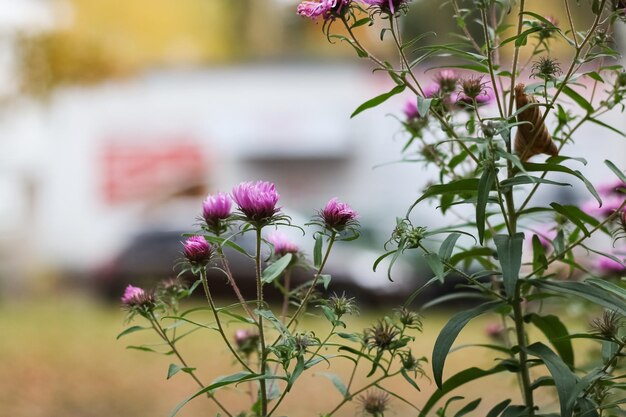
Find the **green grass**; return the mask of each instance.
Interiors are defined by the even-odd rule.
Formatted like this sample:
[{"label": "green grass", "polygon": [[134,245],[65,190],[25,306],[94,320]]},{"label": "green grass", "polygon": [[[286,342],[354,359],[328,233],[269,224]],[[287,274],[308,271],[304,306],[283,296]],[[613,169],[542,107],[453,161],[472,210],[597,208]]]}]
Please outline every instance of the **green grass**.
[{"label": "green grass", "polygon": [[[165,378],[169,364],[176,362],[174,357],[126,349],[127,344],[138,344],[155,341],[148,332],[131,334],[119,340],[114,339],[124,328],[125,312],[115,306],[105,305],[83,297],[62,296],[36,300],[10,301],[0,305],[0,401],[3,415],[14,417],[123,417],[166,416],[178,402],[196,390],[196,386],[186,374],[180,373],[169,380]],[[278,414],[293,417],[312,417],[329,410],[340,401],[341,396],[326,378],[310,373],[300,378]],[[236,370],[217,334],[202,330],[190,336],[180,345],[191,366],[197,367],[200,378],[207,382],[221,375],[232,373]],[[471,415],[484,415],[490,406],[507,397],[519,402],[520,397],[513,375],[497,375],[459,390],[454,394],[466,396],[466,402],[482,396],[484,406]],[[478,348],[466,348],[451,354],[446,365],[445,378],[468,366],[491,367],[497,353]],[[423,334],[419,335],[413,347],[416,356],[430,357],[436,336],[450,313],[431,313],[425,317]],[[394,385],[387,385],[413,401],[417,405],[423,404],[435,388],[428,378],[417,381],[422,389],[420,394],[404,380],[398,379]],[[494,317],[483,317],[473,321],[462,333],[456,345],[470,343],[488,343],[484,328]],[[219,391],[219,399],[240,411],[250,406],[245,384],[236,389]],[[178,414],[182,417],[216,415],[215,406],[204,398],[197,398]],[[348,360],[336,359],[331,369],[345,380],[350,369]],[[393,417],[415,415],[410,408],[397,400],[392,400]],[[328,328],[322,320],[314,320],[307,323],[318,336],[324,336]],[[375,315],[365,315],[353,320],[351,324],[360,330],[375,319]],[[593,352],[592,346],[585,342],[582,348],[577,350],[577,363]],[[346,417],[360,414],[357,405],[348,404],[338,415]],[[553,404],[556,399],[548,389],[542,389],[540,402]],[[356,388],[366,380],[364,371],[358,375]],[[315,371],[324,372],[332,371],[320,363]],[[573,322],[579,328],[586,328],[586,321]],[[535,378],[543,371],[533,371]]]}]

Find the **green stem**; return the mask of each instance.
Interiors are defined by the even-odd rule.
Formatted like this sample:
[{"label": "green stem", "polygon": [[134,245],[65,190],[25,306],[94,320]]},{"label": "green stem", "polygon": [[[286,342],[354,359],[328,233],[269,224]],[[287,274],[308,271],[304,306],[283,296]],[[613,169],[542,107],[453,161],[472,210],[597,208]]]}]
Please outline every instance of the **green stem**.
[{"label": "green stem", "polygon": [[485,39],[485,43],[489,73],[491,79],[492,87],[499,111],[500,117],[504,118],[504,113],[501,101],[500,96],[496,82],[493,63],[492,58],[492,53],[491,42],[488,30],[489,26],[485,9],[481,9],[481,16],[484,35]]},{"label": "green stem", "polygon": [[528,364],[528,359],[526,351],[526,337],[524,327],[523,312],[521,306],[522,300],[520,294],[521,291],[519,283],[516,287],[515,297],[512,301],[513,313],[513,317],[515,325],[515,331],[517,340],[517,344],[520,350],[519,354],[520,372],[525,403],[530,417],[534,416],[534,404],[533,391],[531,386],[529,369]]},{"label": "green stem", "polygon": [[[515,85],[517,68],[519,59],[519,53],[520,47],[516,42],[515,46],[512,64],[511,76],[510,93],[509,101],[508,118],[512,115],[513,111],[514,97],[514,89]],[[525,0],[520,0],[520,8],[518,16],[518,21],[516,37],[521,34],[523,27],[523,15],[525,4]],[[506,145],[510,148],[510,143]]]},{"label": "green stem", "polygon": [[[206,387],[201,381],[191,369],[178,350],[175,345],[167,336],[164,329],[160,325],[157,319],[153,313],[150,313],[150,322],[153,328],[156,332],[170,347],[172,351],[175,355],[180,361],[183,366],[189,370],[187,372],[202,390]],[[211,399],[227,416],[232,417],[232,414],[215,398],[213,394],[207,392],[207,397]]]},{"label": "green stem", "polygon": [[244,309],[252,320],[256,322],[256,318],[254,314],[247,304],[238,287],[235,281],[234,277],[230,268],[229,263],[223,252],[223,248],[219,245],[215,245],[217,246],[217,253],[221,260],[222,265],[226,274],[228,281],[232,288],[237,298]]},{"label": "green stem", "polygon": [[[263,286],[262,277],[261,254],[261,244],[262,238],[261,233],[262,227],[258,226],[256,229],[256,247],[255,260],[256,270],[257,292],[257,307],[260,311],[263,306]],[[259,314],[257,323],[258,323],[259,334],[261,350],[259,359],[260,365],[259,374],[265,375],[266,368],[267,354],[265,342],[265,338],[263,324],[263,317]],[[267,417],[268,405],[266,387],[266,382],[263,378],[259,380],[260,392],[261,417]]]},{"label": "green stem", "polygon": [[289,321],[286,326],[287,329],[295,322],[304,309],[309,299],[313,292],[326,263],[336,238],[337,233],[333,231],[329,239],[329,243],[326,252],[320,265],[315,275],[312,283],[299,306],[294,314]]},{"label": "green stem", "polygon": [[219,317],[219,313],[214,302],[210,292],[207,279],[206,270],[203,268],[201,271],[201,279],[209,305],[213,313],[218,327],[218,331],[222,337],[223,340],[230,351],[237,361],[248,371],[254,374],[254,371],[246,363],[240,356],[233,347],[228,338],[224,330],[223,326]]}]

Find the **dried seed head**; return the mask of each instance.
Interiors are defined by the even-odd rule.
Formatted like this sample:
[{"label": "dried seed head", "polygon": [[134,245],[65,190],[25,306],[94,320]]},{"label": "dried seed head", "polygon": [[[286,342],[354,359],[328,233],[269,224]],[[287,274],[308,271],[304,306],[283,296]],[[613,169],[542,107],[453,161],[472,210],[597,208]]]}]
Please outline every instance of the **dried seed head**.
[{"label": "dried seed head", "polygon": [[420,153],[424,158],[426,161],[431,162],[435,162],[439,160],[440,160],[442,155],[434,145],[430,144],[426,144],[420,149]]},{"label": "dried seed head", "polygon": [[356,306],[355,299],[346,297],[345,293],[340,296],[333,294],[325,303],[328,307],[332,309],[335,314],[339,318],[346,314],[358,314],[358,307]]},{"label": "dried seed head", "polygon": [[402,307],[396,310],[396,314],[400,323],[409,328],[417,330],[421,330],[422,328],[421,316],[417,313],[406,308],[407,307]]},{"label": "dried seed head", "polygon": [[[523,162],[528,161],[532,156],[544,153],[553,156],[558,155],[558,150],[552,139],[545,124],[542,120],[542,113],[539,106],[532,106],[519,113],[517,117],[517,122],[525,122],[518,126],[515,141],[515,151]],[[518,84],[515,88],[515,98],[516,106],[518,110],[529,104],[537,103],[537,100],[531,95],[527,95],[524,90],[524,84]]]},{"label": "dried seed head", "polygon": [[461,80],[461,89],[464,95],[472,99],[476,99],[480,95],[486,93],[486,85],[487,83],[483,81],[483,76],[470,76]]},{"label": "dried seed head", "polygon": [[383,320],[379,320],[374,326],[365,330],[364,334],[366,343],[370,349],[386,350],[389,349],[392,344],[396,339],[400,332],[395,326]]},{"label": "dried seed head", "polygon": [[593,329],[594,333],[603,337],[613,340],[618,336],[620,328],[623,326],[623,316],[616,311],[605,311],[602,316],[597,318],[592,321],[591,325]]},{"label": "dried seed head", "polygon": [[542,79],[547,80],[552,80],[562,73],[559,63],[555,60],[549,57],[541,57],[539,60],[534,62],[532,66],[533,72],[533,77]]},{"label": "dried seed head", "polygon": [[389,400],[389,394],[381,390],[369,390],[364,394],[358,397],[358,401],[361,403],[364,412],[372,416],[377,417],[381,416],[387,409],[388,404]]}]

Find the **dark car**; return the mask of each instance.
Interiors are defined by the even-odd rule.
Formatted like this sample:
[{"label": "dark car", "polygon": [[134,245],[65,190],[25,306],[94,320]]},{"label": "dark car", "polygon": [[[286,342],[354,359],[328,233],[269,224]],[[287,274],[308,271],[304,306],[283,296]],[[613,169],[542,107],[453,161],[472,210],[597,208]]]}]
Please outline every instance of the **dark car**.
[{"label": "dark car", "polygon": [[[147,230],[137,234],[111,259],[95,271],[96,284],[102,294],[112,298],[119,297],[128,284],[149,288],[153,287],[162,280],[176,276],[181,271],[173,267],[182,257],[183,231],[161,230]],[[329,291],[356,297],[360,303],[377,304],[400,300],[418,286],[415,270],[400,260],[394,268],[394,282],[389,282],[386,276],[386,267],[384,263],[376,273],[372,269],[372,265],[380,253],[370,249],[363,248],[347,243],[338,243],[334,247],[323,272],[332,276]],[[254,259],[226,246],[225,254],[237,283],[246,298],[255,299],[256,293]],[[209,268],[208,277],[212,291],[217,297],[232,297],[233,293],[223,272],[216,268]],[[253,233],[247,233],[237,238],[235,242],[249,253],[254,253],[255,243]],[[300,268],[293,273],[294,288],[312,278],[314,271]],[[265,296],[270,300],[279,300],[280,292],[268,284]],[[189,274],[184,274],[183,278],[190,282],[195,278]],[[301,248],[309,243],[300,235]]]}]

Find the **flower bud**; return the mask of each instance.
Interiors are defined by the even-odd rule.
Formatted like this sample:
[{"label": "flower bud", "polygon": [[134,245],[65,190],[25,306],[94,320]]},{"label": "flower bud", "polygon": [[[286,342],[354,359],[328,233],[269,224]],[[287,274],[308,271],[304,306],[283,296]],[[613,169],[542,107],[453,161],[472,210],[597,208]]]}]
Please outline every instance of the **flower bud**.
[{"label": "flower bud", "polygon": [[126,307],[130,309],[138,308],[143,309],[153,309],[155,305],[155,300],[153,294],[139,287],[135,287],[131,285],[128,285],[125,290],[123,295],[121,298],[122,304]]},{"label": "flower bud", "polygon": [[212,230],[219,231],[222,222],[228,218],[231,214],[232,201],[229,195],[225,193],[218,193],[214,195],[208,195],[202,204],[203,212],[203,217],[208,227]]},{"label": "flower bud", "polygon": [[184,255],[190,264],[204,266],[209,262],[213,254],[213,247],[206,240],[203,236],[191,236],[183,243]]},{"label": "flower bud", "polygon": [[275,256],[281,257],[289,253],[295,255],[300,251],[297,245],[289,240],[289,238],[283,233],[279,231],[273,231],[266,238],[269,243],[273,245]]},{"label": "flower bud", "polygon": [[326,205],[320,214],[326,228],[333,230],[340,231],[344,230],[347,227],[356,225],[356,221],[358,214],[346,203],[339,202],[337,198],[332,198]]},{"label": "flower bud", "polygon": [[245,355],[249,355],[257,351],[258,347],[259,339],[260,339],[259,334],[247,329],[238,329],[235,333],[234,340],[239,350],[245,354]]},{"label": "flower bud", "polygon": [[364,412],[370,415],[375,417],[382,416],[388,407],[389,398],[389,394],[381,390],[368,390],[365,394],[358,397],[358,401],[361,403]]}]

